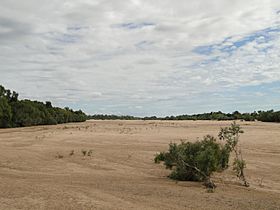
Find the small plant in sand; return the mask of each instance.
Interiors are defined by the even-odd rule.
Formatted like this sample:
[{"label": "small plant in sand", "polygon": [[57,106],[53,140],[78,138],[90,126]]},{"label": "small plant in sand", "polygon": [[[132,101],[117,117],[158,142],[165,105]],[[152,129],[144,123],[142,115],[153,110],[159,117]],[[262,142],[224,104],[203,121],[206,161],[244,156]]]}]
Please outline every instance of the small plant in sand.
[{"label": "small plant in sand", "polygon": [[194,142],[181,142],[180,144],[170,143],[168,151],[159,153],[155,157],[155,163],[159,163],[163,161],[167,169],[173,170],[169,177],[173,179],[184,181],[202,181],[209,191],[212,191],[216,186],[210,176],[215,172],[221,172],[228,167],[229,158],[232,151],[235,151],[234,169],[238,175],[244,182],[245,187],[249,185],[245,178],[244,173],[245,162],[242,157],[241,150],[237,150],[237,147],[241,130],[239,126],[234,123],[228,128],[222,128],[219,134],[220,139],[226,140],[226,144],[222,144],[216,140],[213,136],[207,135],[202,140]]},{"label": "small plant in sand", "polygon": [[249,184],[245,176],[244,170],[246,167],[246,163],[243,158],[242,153],[240,142],[239,140],[240,134],[244,133],[244,131],[235,122],[233,123],[232,123],[230,127],[221,128],[221,130],[219,134],[219,138],[226,141],[225,145],[229,151],[234,153],[233,168],[235,172],[237,177],[242,181],[244,186],[249,187]]},{"label": "small plant in sand", "polygon": [[74,154],[74,150],[71,150],[69,154],[69,156],[73,156]]},{"label": "small plant in sand", "polygon": [[81,151],[84,157],[87,156],[91,156],[93,152],[93,150],[92,149],[88,150],[83,149],[82,151]]},{"label": "small plant in sand", "polygon": [[56,154],[58,155],[54,156],[58,159],[62,159],[64,156],[59,153]]},{"label": "small plant in sand", "polygon": [[88,149],[87,156],[91,156],[93,152],[93,150],[89,150]]},{"label": "small plant in sand", "polygon": [[82,152],[83,156],[86,156],[87,152],[88,151],[83,149],[81,152]]}]

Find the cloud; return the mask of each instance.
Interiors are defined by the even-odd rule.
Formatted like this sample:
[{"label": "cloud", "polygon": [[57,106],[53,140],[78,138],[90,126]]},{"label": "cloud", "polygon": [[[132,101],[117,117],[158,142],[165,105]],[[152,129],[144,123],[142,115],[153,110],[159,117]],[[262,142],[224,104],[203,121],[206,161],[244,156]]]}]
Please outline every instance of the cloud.
[{"label": "cloud", "polygon": [[[27,0],[22,3],[12,0],[1,0],[0,15],[0,83],[11,89],[17,90],[24,97],[40,100],[52,100],[55,105],[79,107],[90,113],[100,112],[143,115],[155,115],[178,114],[222,109],[229,110],[237,109],[244,110],[267,107],[263,99],[268,90],[261,91],[252,98],[252,92],[239,88],[251,86],[262,86],[280,81],[279,61],[280,3],[276,0],[254,0],[250,1],[238,0],[234,1],[214,0],[210,1],[200,0],[187,2],[183,1],[159,0],[150,1],[146,0],[115,1],[105,0],[52,0],[47,2]],[[276,96],[268,94],[268,100],[277,101]],[[241,89],[246,96],[240,98],[238,93]],[[255,106],[249,106],[248,97]]]},{"label": "cloud", "polygon": [[2,17],[0,15],[0,41],[14,41],[15,39],[19,40],[20,39],[24,36],[28,35],[31,31],[31,26],[28,24],[21,22],[8,18]]},{"label": "cloud", "polygon": [[153,23],[145,22],[141,22],[139,23],[124,23],[116,25],[116,27],[127,29],[129,30],[140,29],[147,27],[152,27],[156,25]]},{"label": "cloud", "polygon": [[280,25],[279,25],[272,27],[261,30],[247,35],[238,39],[238,37],[229,37],[225,38],[222,42],[215,44],[203,46],[196,47],[193,51],[193,52],[204,55],[210,55],[214,53],[214,51],[218,51],[223,52],[230,53],[246,45],[254,42],[258,45],[262,45],[262,44],[271,42],[278,38],[279,38],[280,30]]}]

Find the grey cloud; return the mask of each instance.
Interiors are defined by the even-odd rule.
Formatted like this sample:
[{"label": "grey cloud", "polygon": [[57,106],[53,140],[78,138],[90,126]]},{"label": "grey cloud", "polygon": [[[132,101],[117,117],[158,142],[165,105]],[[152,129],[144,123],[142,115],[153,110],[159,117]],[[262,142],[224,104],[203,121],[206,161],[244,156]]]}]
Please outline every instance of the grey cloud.
[{"label": "grey cloud", "polygon": [[19,39],[20,38],[31,33],[32,29],[32,27],[28,24],[21,22],[19,22],[9,18],[0,17],[0,41],[3,42],[11,40]]},{"label": "grey cloud", "polygon": [[151,58],[145,58],[140,60],[139,61],[138,59],[137,64],[149,65],[158,63],[159,62],[155,59]]}]

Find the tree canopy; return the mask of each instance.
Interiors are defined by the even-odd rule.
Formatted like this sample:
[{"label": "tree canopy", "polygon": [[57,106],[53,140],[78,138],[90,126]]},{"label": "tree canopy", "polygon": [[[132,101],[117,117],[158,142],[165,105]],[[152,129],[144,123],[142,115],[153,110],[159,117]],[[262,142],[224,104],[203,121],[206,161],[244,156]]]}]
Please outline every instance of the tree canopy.
[{"label": "tree canopy", "polygon": [[79,111],[75,111],[66,107],[67,108],[60,108],[52,106],[51,102],[48,101],[45,103],[37,101],[26,100],[18,100],[18,93],[9,90],[0,85],[0,128],[19,127],[31,126],[38,125],[50,125],[63,123],[74,122],[81,122],[87,120],[87,115],[80,110]]}]

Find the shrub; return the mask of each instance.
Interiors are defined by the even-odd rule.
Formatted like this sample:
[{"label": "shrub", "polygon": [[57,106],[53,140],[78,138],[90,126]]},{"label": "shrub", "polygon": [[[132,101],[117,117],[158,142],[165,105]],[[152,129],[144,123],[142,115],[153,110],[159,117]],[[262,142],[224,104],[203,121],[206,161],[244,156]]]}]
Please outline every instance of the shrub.
[{"label": "shrub", "polygon": [[87,151],[88,150],[83,150],[85,149],[81,150],[81,151],[84,157],[85,155],[86,157]]},{"label": "shrub", "polygon": [[228,167],[229,153],[230,151],[224,146],[218,143],[214,137],[209,135],[205,136],[203,140],[194,142],[195,143],[187,142],[183,142],[183,141],[179,144],[174,143],[170,143],[168,152],[162,152],[156,155],[155,160],[156,163],[163,161],[167,169],[173,170],[169,177],[173,179],[185,181],[202,181],[208,186],[210,185],[211,188],[216,187],[210,179],[211,174],[216,171],[222,171]]},{"label": "shrub", "polygon": [[58,159],[62,159],[64,156],[58,153],[57,154],[55,157]]},{"label": "shrub", "polygon": [[239,128],[241,127],[234,122],[230,127],[222,128],[219,134],[219,138],[226,141],[226,143],[222,144],[216,140],[213,136],[207,135],[202,140],[194,142],[181,142],[180,144],[172,143],[169,144],[169,150],[166,152],[162,152],[156,155],[154,160],[156,164],[163,161],[166,168],[172,170],[171,174],[169,176],[170,178],[183,181],[203,181],[208,188],[215,188],[215,184],[210,179],[213,172],[221,172],[227,168],[231,151],[234,152],[235,156],[233,164],[233,169],[238,177],[243,181],[245,186],[249,186],[249,183],[245,180],[244,169],[246,165],[244,159],[243,161],[241,150],[239,146],[239,135],[244,132]]},{"label": "shrub", "polygon": [[87,156],[91,156],[93,152],[93,150],[89,150],[88,149]]},{"label": "shrub", "polygon": [[74,154],[74,150],[71,150],[69,154],[69,156],[73,156]]},{"label": "shrub", "polygon": [[230,127],[221,128],[221,130],[219,134],[219,138],[226,141],[225,145],[229,151],[234,153],[235,157],[234,158],[233,165],[233,169],[239,179],[243,181],[243,185],[249,188],[249,184],[245,176],[244,170],[246,166],[246,163],[243,158],[242,153],[241,147],[239,143],[239,139],[240,135],[241,134],[245,132],[240,128],[241,127],[234,122],[233,122]]}]

